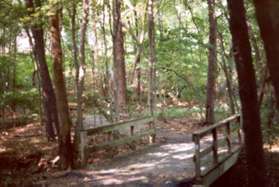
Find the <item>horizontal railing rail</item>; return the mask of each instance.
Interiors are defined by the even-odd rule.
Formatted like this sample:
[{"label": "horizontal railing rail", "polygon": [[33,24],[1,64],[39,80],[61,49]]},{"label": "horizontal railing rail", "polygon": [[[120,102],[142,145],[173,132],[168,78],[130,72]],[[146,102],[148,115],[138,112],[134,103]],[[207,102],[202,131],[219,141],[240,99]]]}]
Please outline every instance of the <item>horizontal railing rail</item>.
[{"label": "horizontal railing rail", "polygon": [[[114,123],[94,128],[88,129],[84,129],[80,130],[80,158],[83,165],[86,163],[89,152],[107,147],[113,147],[126,144],[142,139],[144,137],[149,137],[149,143],[155,143],[155,133],[154,117],[150,116],[142,118],[119,122]],[[103,138],[101,142],[95,139],[99,137],[92,138],[93,141],[89,141],[89,137],[99,136],[97,135],[106,136],[105,141]],[[117,133],[121,133],[122,130],[126,132],[123,134],[115,135],[117,131]]]}]

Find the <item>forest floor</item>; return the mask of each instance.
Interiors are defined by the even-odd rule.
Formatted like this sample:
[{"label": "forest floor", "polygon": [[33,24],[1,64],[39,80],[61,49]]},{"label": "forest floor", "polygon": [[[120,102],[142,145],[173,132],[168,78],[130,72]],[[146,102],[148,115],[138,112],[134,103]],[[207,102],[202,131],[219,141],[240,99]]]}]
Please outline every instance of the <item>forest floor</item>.
[{"label": "forest floor", "polygon": [[[22,127],[16,127],[0,132],[0,186],[7,186],[7,184],[12,184],[16,186],[22,186],[31,184],[38,181],[47,180],[56,177],[55,173],[59,173],[56,161],[57,155],[57,142],[48,142],[39,123],[32,123]],[[245,155],[242,154],[237,165],[234,166],[231,170],[212,185],[218,187],[224,186],[241,187],[246,185],[246,167]],[[164,128],[170,129],[174,132],[185,133],[191,133],[201,127],[197,120],[186,118],[180,118],[178,119],[166,119],[157,121],[157,125]],[[274,145],[272,151],[266,151],[266,160],[268,171],[268,180],[271,186],[279,186],[279,143]],[[97,165],[100,163],[108,161],[119,155],[132,151],[127,148],[124,148],[118,151],[112,150],[107,150],[96,153],[92,159],[89,159],[89,162]],[[168,136],[164,134],[158,138],[159,143],[166,141]],[[136,145],[137,149],[141,149],[141,145]]]}]

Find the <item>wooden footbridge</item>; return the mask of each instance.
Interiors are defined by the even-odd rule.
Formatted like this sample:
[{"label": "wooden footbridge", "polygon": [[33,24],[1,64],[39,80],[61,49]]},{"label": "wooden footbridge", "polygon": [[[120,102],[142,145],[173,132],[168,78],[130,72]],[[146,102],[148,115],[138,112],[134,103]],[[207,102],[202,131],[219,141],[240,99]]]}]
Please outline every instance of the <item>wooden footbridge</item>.
[{"label": "wooden footbridge", "polygon": [[[116,158],[105,164],[96,166],[88,165],[86,170],[87,180],[85,184],[97,186],[208,186],[221,176],[231,167],[236,163],[242,144],[242,140],[240,115],[234,115],[209,127],[203,128],[191,134],[185,134],[175,135],[170,132],[164,132],[168,134],[168,139],[163,143],[156,143],[155,136],[160,136],[160,127],[155,127],[154,118],[148,117],[102,126],[96,128],[81,130],[81,136],[80,155],[83,162],[85,163],[90,152],[97,149],[102,149],[105,147],[113,147],[125,144],[129,144],[135,141],[145,139],[151,144],[145,148],[134,152],[128,155]],[[100,141],[100,135],[105,138]]]},{"label": "wooden footbridge", "polygon": [[[87,165],[84,170],[71,171],[71,173],[75,172],[79,176],[77,180],[73,182],[73,177],[62,181],[56,180],[52,181],[48,180],[46,186],[117,186],[121,187],[152,186],[164,186],[168,187],[173,186],[209,186],[233,166],[236,162],[242,146],[242,139],[240,115],[234,115],[211,126],[203,128],[191,134],[183,132],[179,133],[170,130],[166,128],[165,129],[154,123],[154,118],[150,117],[116,123],[82,130],[81,132],[80,157],[85,164],[89,154],[99,149],[108,149],[119,146],[123,144],[133,146],[135,141],[146,142],[147,146],[142,149],[134,151],[128,155],[116,157],[110,161],[97,165]],[[163,137],[168,137],[164,142],[157,141]]]}]

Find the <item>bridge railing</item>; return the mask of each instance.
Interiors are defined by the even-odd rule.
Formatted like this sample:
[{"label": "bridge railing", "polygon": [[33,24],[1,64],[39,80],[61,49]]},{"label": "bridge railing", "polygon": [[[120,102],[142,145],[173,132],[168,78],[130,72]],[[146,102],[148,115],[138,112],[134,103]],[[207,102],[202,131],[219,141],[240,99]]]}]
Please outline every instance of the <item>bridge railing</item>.
[{"label": "bridge railing", "polygon": [[195,144],[195,151],[194,156],[196,179],[203,178],[219,166],[223,162],[230,157],[237,151],[239,151],[242,144],[242,138],[241,129],[240,116],[241,115],[237,114],[221,121],[215,124],[197,131],[193,133],[192,137]]},{"label": "bridge railing", "polygon": [[131,142],[139,140],[143,138],[148,137],[149,143],[155,143],[155,132],[154,117],[149,116],[145,117],[126,121],[118,122],[107,125],[89,129],[85,129],[80,131],[80,158],[83,165],[85,164],[88,156],[88,153],[94,150],[102,149],[106,147],[113,147],[117,146],[131,143]]}]

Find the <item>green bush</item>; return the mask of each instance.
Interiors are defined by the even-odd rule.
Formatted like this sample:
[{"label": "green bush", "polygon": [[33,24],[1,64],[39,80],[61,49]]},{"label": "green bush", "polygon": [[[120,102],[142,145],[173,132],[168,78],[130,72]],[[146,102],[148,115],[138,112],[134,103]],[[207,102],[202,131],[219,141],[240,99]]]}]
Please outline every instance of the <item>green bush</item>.
[{"label": "green bush", "polygon": [[4,92],[4,93],[0,95],[0,108],[2,109],[9,106],[10,107],[14,105],[19,108],[26,109],[28,109],[33,112],[38,112],[39,102],[39,95],[37,90],[35,89],[31,89],[29,90],[13,92],[9,91],[10,92]]}]

